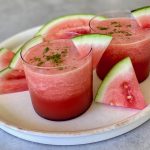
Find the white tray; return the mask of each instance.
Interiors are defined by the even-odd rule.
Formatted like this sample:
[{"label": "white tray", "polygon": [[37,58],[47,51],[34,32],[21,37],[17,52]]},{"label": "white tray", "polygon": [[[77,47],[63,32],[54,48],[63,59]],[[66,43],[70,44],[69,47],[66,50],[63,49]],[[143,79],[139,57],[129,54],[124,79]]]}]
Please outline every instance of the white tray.
[{"label": "white tray", "polygon": [[[78,118],[72,120],[59,122],[51,121],[46,120],[38,116],[33,110],[30,98],[28,91],[22,92],[10,94],[0,95],[0,128],[9,133],[15,136],[26,140],[44,144],[63,145],[73,145],[90,143],[104,140],[112,138],[127,132],[137,127],[146,121],[150,118],[150,106],[147,106],[144,110],[140,111],[138,110],[121,108],[117,107],[113,107],[95,103],[93,103],[89,110]],[[27,40],[32,37],[39,27],[37,27],[21,33],[7,40],[0,44],[0,47],[4,46],[11,49],[16,47]],[[146,100],[150,102],[150,77],[141,84],[140,83],[141,88]],[[100,81],[94,71],[94,92],[95,92]]]}]

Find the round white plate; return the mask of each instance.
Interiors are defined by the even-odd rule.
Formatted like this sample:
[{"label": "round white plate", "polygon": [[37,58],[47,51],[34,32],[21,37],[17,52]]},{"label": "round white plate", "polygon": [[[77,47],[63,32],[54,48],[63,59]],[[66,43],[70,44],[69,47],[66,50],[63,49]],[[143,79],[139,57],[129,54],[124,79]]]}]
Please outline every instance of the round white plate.
[{"label": "round white plate", "polygon": [[[85,113],[79,117],[72,120],[59,122],[51,121],[46,120],[38,116],[34,111],[32,107],[30,97],[28,91],[22,92],[17,93],[0,95],[0,128],[9,133],[15,136],[26,140],[44,144],[63,145],[73,145],[90,143],[104,140],[120,135],[129,131],[135,128],[140,125],[146,121],[150,118],[150,106],[148,106],[142,111],[132,109],[128,109],[117,107],[113,107],[100,104],[96,103],[93,103],[89,110]],[[4,46],[4,47],[12,49],[23,43],[33,36],[36,31],[37,31],[39,27],[21,33],[7,40],[0,44],[0,47]],[[140,85],[143,93],[145,97],[145,99],[150,101],[150,77]],[[99,83],[100,82],[95,73],[94,74],[94,92],[95,92]]]}]

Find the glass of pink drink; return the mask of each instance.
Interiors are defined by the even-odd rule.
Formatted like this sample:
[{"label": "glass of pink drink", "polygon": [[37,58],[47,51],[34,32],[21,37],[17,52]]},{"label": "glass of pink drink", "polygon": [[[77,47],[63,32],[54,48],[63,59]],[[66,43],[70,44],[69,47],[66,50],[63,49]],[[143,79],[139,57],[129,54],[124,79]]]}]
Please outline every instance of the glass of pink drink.
[{"label": "glass of pink drink", "polygon": [[24,54],[22,52],[21,56],[23,60],[24,68],[32,101],[33,106],[36,112],[41,116],[47,119],[52,120],[66,120],[74,118],[80,115],[86,111],[90,106],[92,102],[92,59],[91,50],[88,51],[90,52],[83,57],[79,55],[78,51],[73,44],[71,40],[65,40],[56,40],[49,42],[44,42],[37,45],[31,48]]},{"label": "glass of pink drink", "polygon": [[113,39],[103,55],[102,58],[97,66],[97,72],[98,76],[103,80],[105,76],[112,67],[115,64],[122,59],[128,56],[131,58],[135,72],[139,82],[141,82],[145,80],[148,76],[150,71],[150,28],[141,28],[136,21],[131,15],[128,11],[123,12],[113,11],[115,12],[106,13],[103,15],[108,17],[108,19],[101,21],[97,17],[93,18],[90,22],[91,32],[93,33],[108,34],[113,36]]}]

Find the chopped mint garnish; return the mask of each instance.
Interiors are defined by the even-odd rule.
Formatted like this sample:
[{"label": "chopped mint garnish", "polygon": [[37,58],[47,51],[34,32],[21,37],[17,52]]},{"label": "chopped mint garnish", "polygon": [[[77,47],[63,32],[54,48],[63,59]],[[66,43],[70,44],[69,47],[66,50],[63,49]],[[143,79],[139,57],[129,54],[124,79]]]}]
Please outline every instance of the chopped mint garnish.
[{"label": "chopped mint garnish", "polygon": [[34,61],[41,61],[41,58],[37,57],[34,57]]},{"label": "chopped mint garnish", "polygon": [[100,30],[107,30],[109,28],[107,27],[96,27]]},{"label": "chopped mint garnish", "polygon": [[130,27],[131,27],[131,24],[125,26]]},{"label": "chopped mint garnish", "polygon": [[46,60],[49,61],[50,60],[54,63],[58,64],[62,62],[61,54],[57,53],[52,55],[46,56]]},{"label": "chopped mint garnish", "polygon": [[126,31],[123,31],[119,30],[115,33],[126,33]]},{"label": "chopped mint garnish", "polygon": [[118,22],[114,21],[110,23],[112,24],[110,25],[114,25],[119,23]]},{"label": "chopped mint garnish", "polygon": [[51,56],[46,56],[46,60],[49,61],[51,58]]},{"label": "chopped mint garnish", "polygon": [[78,67],[75,66],[73,67],[72,68],[72,69],[76,69]]},{"label": "chopped mint garnish", "polygon": [[124,34],[127,36],[131,36],[133,34],[129,33]]},{"label": "chopped mint garnish", "polygon": [[45,54],[46,53],[50,50],[49,47],[47,47],[45,48],[43,53]]},{"label": "chopped mint garnish", "polygon": [[64,57],[66,56],[68,49],[66,48],[61,52]]},{"label": "chopped mint garnish", "polygon": [[62,70],[65,69],[61,66],[57,68],[60,70]]},{"label": "chopped mint garnish", "polygon": [[31,57],[30,61],[34,60],[32,59]]},{"label": "chopped mint garnish", "polygon": [[108,32],[109,35],[111,35],[115,32]]},{"label": "chopped mint garnish", "polygon": [[66,46],[63,48],[67,49],[70,47]]},{"label": "chopped mint garnish", "polygon": [[119,24],[117,24],[113,27],[123,27]]},{"label": "chopped mint garnish", "polygon": [[57,63],[57,64],[62,62],[61,58],[61,54],[57,53],[51,56],[51,60],[55,63]]},{"label": "chopped mint garnish", "polygon": [[37,66],[41,66],[44,62],[40,61],[37,65]]}]

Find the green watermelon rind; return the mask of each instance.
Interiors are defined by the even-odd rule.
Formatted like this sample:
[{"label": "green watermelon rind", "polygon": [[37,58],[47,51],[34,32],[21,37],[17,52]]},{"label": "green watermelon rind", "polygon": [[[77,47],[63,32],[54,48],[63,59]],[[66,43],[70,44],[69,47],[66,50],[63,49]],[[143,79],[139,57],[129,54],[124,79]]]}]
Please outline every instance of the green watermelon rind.
[{"label": "green watermelon rind", "polygon": [[9,51],[8,49],[4,48],[0,48],[0,56]]},{"label": "green watermelon rind", "polygon": [[[80,18],[87,19],[85,18],[90,19],[91,19],[96,15],[92,14],[74,14],[72,15],[62,16],[52,20],[42,26],[40,29],[35,35],[36,36],[45,34],[50,28],[55,26],[57,24],[61,24],[61,22],[63,22],[65,20],[73,19]],[[102,16],[100,16],[98,17],[102,20],[105,20],[106,18]]]},{"label": "green watermelon rind", "polygon": [[100,85],[100,86],[95,97],[95,102],[102,102],[102,100],[106,90],[107,90],[107,86],[108,88],[110,83],[111,84],[112,81],[116,79],[121,75],[119,74],[124,74],[129,71],[130,71],[130,70],[132,67],[132,63],[129,57],[127,57],[125,58],[117,63],[117,64],[113,66],[113,67],[106,76]]},{"label": "green watermelon rind", "polygon": [[6,75],[13,70],[11,69],[13,68],[8,67],[0,71],[0,77],[2,77]]},{"label": "green watermelon rind", "polygon": [[105,45],[109,45],[110,41],[112,40],[112,36],[99,34],[84,34],[86,35],[82,35],[72,38],[72,40],[76,47],[83,45],[88,45],[88,44],[96,46]]},{"label": "green watermelon rind", "polygon": [[42,36],[37,36],[33,38],[26,42],[15,54],[12,60],[9,65],[10,68],[15,68],[17,64],[21,58],[20,55],[21,51],[25,52],[24,53],[29,49],[34,46],[43,42],[43,40]]},{"label": "green watermelon rind", "polygon": [[138,8],[131,11],[131,14],[135,17],[143,16],[146,15],[150,15],[150,6],[143,6],[145,7]]}]

